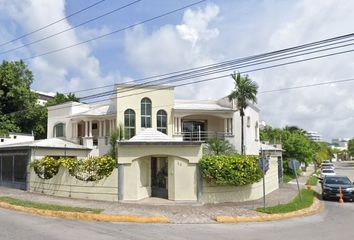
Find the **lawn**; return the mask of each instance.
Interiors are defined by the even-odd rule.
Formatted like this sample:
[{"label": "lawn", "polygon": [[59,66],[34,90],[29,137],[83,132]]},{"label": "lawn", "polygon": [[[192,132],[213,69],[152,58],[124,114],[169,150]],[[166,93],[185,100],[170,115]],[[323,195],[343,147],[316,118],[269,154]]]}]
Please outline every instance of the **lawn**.
[{"label": "lawn", "polygon": [[17,199],[10,197],[0,197],[0,202],[4,202],[12,205],[21,206],[25,207],[30,208],[45,210],[61,211],[70,212],[91,213],[99,213],[103,211],[102,209],[89,208],[75,207],[66,206],[50,204],[33,202],[31,201]]},{"label": "lawn", "polygon": [[285,213],[294,211],[302,209],[309,207],[313,204],[314,194],[315,193],[311,190],[302,189],[301,192],[303,200],[303,202],[302,203],[298,194],[290,203],[286,204],[282,204],[271,207],[263,208],[257,208],[256,211],[257,211],[270,214],[281,213]]},{"label": "lawn", "polygon": [[311,176],[310,177],[307,181],[306,184],[309,185],[316,186],[318,182],[318,180],[317,176],[313,176],[315,175]]}]

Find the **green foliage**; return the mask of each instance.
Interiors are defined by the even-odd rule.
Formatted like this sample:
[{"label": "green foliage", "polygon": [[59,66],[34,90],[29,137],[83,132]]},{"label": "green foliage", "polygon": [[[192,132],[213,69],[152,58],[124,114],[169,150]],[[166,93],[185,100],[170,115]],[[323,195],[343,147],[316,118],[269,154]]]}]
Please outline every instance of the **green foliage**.
[{"label": "green foliage", "polygon": [[283,177],[283,182],[286,183],[290,182],[293,178],[292,175],[290,175],[284,174]]},{"label": "green foliage", "polygon": [[333,156],[333,152],[331,148],[326,143],[322,142],[314,142],[312,141],[311,143],[313,148],[315,152],[314,161],[317,166],[321,166],[319,165],[323,162],[322,161],[331,159]]},{"label": "green foliage", "polygon": [[348,152],[349,156],[354,156],[354,138],[348,141]]},{"label": "green foliage", "polygon": [[30,87],[33,82],[33,76],[31,72],[23,61],[15,61],[13,62],[3,61],[0,65],[0,134],[5,135],[11,132],[20,132],[29,133],[33,132],[36,138],[36,139],[46,137],[46,111],[45,107],[37,105],[37,95],[31,91]]},{"label": "green foliage", "polygon": [[79,98],[74,95],[76,94],[72,93],[67,94],[69,95],[62,94],[64,93],[59,93],[57,92],[53,99],[48,100],[47,104],[45,105],[50,106],[51,106],[60,104],[71,101],[75,102],[79,102]]},{"label": "green foliage", "polygon": [[308,185],[316,186],[318,182],[318,178],[315,176],[310,176],[306,183]]},{"label": "green foliage", "polygon": [[36,160],[32,161],[30,166],[33,167],[35,172],[39,178],[46,179],[50,179],[58,173],[60,165],[60,162],[52,157],[48,156],[47,156],[40,160]]},{"label": "green foliage", "polygon": [[231,143],[226,140],[224,140],[220,139],[214,138],[207,141],[207,150],[208,154],[215,155],[225,155],[230,154],[235,152],[233,147]]},{"label": "green foliage", "polygon": [[90,213],[101,213],[104,209],[86,208],[78,207],[74,207],[58,205],[48,204],[44,203],[40,203],[24,200],[14,198],[10,197],[0,197],[0,202],[5,202],[12,205],[20,206],[30,208],[46,210],[57,211],[73,212]]},{"label": "green foliage", "polygon": [[280,204],[276,206],[264,208],[258,208],[256,209],[257,211],[270,214],[283,213],[291,212],[310,207],[313,203],[314,197],[314,192],[311,190],[302,189],[301,192],[303,200],[303,201],[300,200],[300,196],[298,194],[290,203],[286,204]]},{"label": "green foliage", "polygon": [[230,75],[233,79],[235,84],[234,89],[229,95],[228,97],[229,101],[236,100],[236,104],[237,108],[240,112],[241,120],[241,153],[243,156],[244,152],[244,110],[248,107],[249,103],[250,102],[255,103],[257,102],[257,98],[256,96],[258,91],[258,87],[257,83],[251,80],[248,76],[248,75],[243,76],[242,77],[240,73],[234,73]]},{"label": "green foliage", "polygon": [[42,159],[33,161],[31,165],[38,176],[43,179],[49,179],[55,176],[58,172],[60,166],[67,168],[70,174],[74,177],[80,180],[85,181],[97,181],[109,176],[112,172],[116,166],[117,162],[116,160],[109,156],[93,157],[83,160],[77,160],[73,158],[66,157],[62,157],[56,160],[52,157],[47,156]]},{"label": "green foliage", "polygon": [[109,141],[110,145],[109,156],[110,156],[114,159],[118,158],[117,157],[117,141],[119,140],[123,140],[124,138],[124,128],[122,124],[119,124],[118,129],[114,129],[111,133],[111,135]]},{"label": "green foliage", "polygon": [[204,156],[200,161],[200,167],[202,175],[207,181],[215,183],[221,185],[232,185],[241,186],[257,182],[261,179],[262,175],[258,165],[258,156],[247,156],[239,155],[233,154],[235,155],[212,155]]}]

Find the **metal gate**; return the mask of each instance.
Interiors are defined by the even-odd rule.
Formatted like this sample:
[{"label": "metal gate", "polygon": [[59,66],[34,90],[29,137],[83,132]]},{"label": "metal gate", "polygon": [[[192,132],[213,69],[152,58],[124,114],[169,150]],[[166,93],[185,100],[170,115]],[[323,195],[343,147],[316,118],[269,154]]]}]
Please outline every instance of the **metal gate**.
[{"label": "metal gate", "polygon": [[28,155],[28,151],[22,152],[14,152],[0,153],[0,185],[10,187],[17,188],[25,190],[26,188],[27,173]]}]

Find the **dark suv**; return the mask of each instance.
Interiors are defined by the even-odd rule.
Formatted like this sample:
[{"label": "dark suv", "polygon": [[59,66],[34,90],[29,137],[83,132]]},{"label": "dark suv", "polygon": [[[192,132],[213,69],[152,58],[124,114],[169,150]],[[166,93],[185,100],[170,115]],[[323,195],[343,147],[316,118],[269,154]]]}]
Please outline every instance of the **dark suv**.
[{"label": "dark suv", "polygon": [[346,200],[354,201],[354,186],[353,184],[348,177],[344,176],[325,176],[323,180],[321,181],[322,185],[322,196],[323,200],[334,198],[338,199],[340,195],[340,190],[339,192],[340,187],[342,188],[343,198]]}]

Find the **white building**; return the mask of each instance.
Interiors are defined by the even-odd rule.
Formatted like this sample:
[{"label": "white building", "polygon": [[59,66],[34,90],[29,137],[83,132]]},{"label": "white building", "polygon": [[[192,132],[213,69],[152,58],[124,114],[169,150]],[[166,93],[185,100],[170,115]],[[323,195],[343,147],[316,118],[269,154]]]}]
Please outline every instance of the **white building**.
[{"label": "white building", "polygon": [[337,148],[339,147],[340,148],[346,150],[348,149],[348,143],[350,139],[348,138],[338,138],[336,139],[332,139],[332,145]]},{"label": "white building", "polygon": [[2,137],[0,137],[0,146],[3,145],[18,143],[29,142],[34,141],[34,136],[30,134],[16,133],[9,133],[8,136]]},{"label": "white building", "polygon": [[54,98],[56,94],[54,93],[48,92],[44,92],[35,90],[31,90],[36,93],[38,97],[38,104],[42,105],[43,107],[47,102],[47,101]]},{"label": "white building", "polygon": [[313,141],[323,141],[323,138],[322,137],[318,132],[314,131],[306,131],[306,133],[305,133],[308,138]]}]

